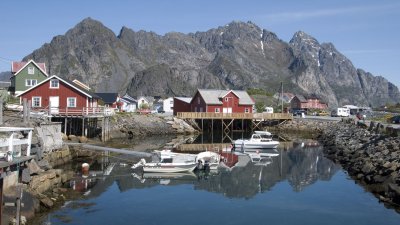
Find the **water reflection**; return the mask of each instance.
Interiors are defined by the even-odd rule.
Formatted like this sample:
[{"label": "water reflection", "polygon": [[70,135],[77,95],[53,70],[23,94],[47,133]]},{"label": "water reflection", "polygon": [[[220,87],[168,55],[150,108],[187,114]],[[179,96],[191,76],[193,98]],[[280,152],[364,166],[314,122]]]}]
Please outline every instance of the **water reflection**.
[{"label": "water reflection", "polygon": [[301,191],[308,186],[320,180],[329,180],[338,171],[339,167],[329,160],[323,157],[322,147],[311,144],[311,142],[303,142],[303,144],[299,143],[290,143],[288,149],[282,148],[274,150],[250,153],[251,157],[247,154],[232,154],[227,152],[224,157],[225,166],[215,171],[205,172],[201,171],[193,173],[173,174],[142,174],[133,170],[123,162],[119,161],[114,158],[109,158],[102,162],[94,163],[91,167],[90,175],[86,178],[79,177],[72,181],[71,186],[78,190],[85,192],[88,197],[95,197],[99,195],[115,182],[121,192],[133,189],[151,188],[160,185],[166,185],[170,186],[177,185],[188,184],[192,185],[195,190],[204,190],[209,192],[218,193],[229,198],[242,198],[247,199],[252,198],[258,194],[268,191],[278,183],[287,180],[295,191]]}]

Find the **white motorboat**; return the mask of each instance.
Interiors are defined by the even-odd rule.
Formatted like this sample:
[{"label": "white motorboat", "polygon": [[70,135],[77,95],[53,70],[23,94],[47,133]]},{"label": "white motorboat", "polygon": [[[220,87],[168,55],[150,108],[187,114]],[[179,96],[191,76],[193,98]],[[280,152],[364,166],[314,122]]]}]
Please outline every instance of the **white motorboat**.
[{"label": "white motorboat", "polygon": [[240,139],[233,141],[233,145],[235,149],[236,150],[253,149],[275,148],[279,145],[279,142],[272,139],[272,135],[270,132],[264,131],[255,131],[252,135],[250,139]]},{"label": "white motorboat", "polygon": [[197,154],[196,161],[198,164],[197,168],[200,169],[209,169],[213,170],[217,169],[219,164],[221,160],[221,155],[215,152],[207,151]]},{"label": "white motorboat", "polygon": [[243,153],[248,155],[250,158],[250,159],[254,164],[255,165],[261,165],[265,166],[271,163],[272,163],[272,158],[275,157],[279,156],[279,154],[276,149],[267,149],[255,150],[255,151],[251,149],[251,150],[248,149],[243,152]]},{"label": "white motorboat", "polygon": [[132,166],[132,169],[135,169],[139,167],[143,167],[143,172],[167,173],[191,172],[197,167],[196,156],[198,156],[193,154],[175,153],[168,150],[163,150],[156,153],[160,159],[155,162],[146,162],[146,160],[142,158],[140,161]]}]

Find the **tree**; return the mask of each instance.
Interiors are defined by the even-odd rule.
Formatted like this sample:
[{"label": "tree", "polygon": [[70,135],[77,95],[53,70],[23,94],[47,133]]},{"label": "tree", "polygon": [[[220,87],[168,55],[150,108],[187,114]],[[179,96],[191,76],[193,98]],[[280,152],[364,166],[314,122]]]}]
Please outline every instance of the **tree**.
[{"label": "tree", "polygon": [[260,113],[264,111],[265,106],[263,102],[256,102],[255,106],[257,113]]}]

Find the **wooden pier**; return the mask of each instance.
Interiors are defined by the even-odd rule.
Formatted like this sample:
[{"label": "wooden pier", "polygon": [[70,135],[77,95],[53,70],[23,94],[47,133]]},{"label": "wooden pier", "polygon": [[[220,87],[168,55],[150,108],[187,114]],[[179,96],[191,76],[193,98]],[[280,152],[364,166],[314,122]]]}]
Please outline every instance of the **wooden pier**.
[{"label": "wooden pier", "polygon": [[212,132],[216,129],[220,129],[223,136],[222,141],[223,143],[225,139],[229,139],[231,141],[232,132],[237,131],[246,131],[263,130],[262,125],[266,122],[270,122],[274,121],[278,124],[288,120],[293,120],[293,115],[289,113],[221,113],[199,112],[178,112],[177,117],[191,123],[196,126],[202,131],[208,130]]}]

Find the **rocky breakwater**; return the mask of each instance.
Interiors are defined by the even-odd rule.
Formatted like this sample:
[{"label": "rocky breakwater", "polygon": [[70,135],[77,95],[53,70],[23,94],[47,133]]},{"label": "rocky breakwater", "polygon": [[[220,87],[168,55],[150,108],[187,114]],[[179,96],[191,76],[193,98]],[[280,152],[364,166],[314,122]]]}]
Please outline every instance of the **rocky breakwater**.
[{"label": "rocky breakwater", "polygon": [[143,115],[131,113],[121,113],[116,115],[112,118],[111,127],[111,138],[120,138],[138,136],[154,135],[173,134],[188,134],[198,132],[193,127],[184,121],[175,117],[171,116],[162,116],[150,114],[146,115]]},{"label": "rocky breakwater", "polygon": [[318,140],[325,145],[324,151],[327,157],[341,164],[344,169],[348,171],[349,175],[362,184],[382,201],[396,206],[400,206],[400,138],[391,136],[381,132],[377,129],[369,128],[355,124],[354,121],[344,121],[337,123],[332,123],[331,126],[325,128]]}]

